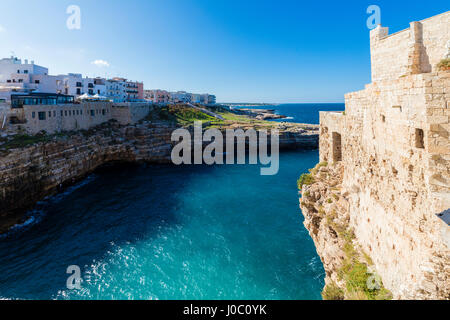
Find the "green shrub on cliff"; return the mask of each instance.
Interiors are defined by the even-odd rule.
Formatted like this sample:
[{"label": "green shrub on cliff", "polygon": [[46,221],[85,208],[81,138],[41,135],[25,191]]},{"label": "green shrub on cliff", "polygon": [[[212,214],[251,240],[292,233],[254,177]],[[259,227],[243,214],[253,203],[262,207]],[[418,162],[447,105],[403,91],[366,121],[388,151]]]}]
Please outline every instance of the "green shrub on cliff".
[{"label": "green shrub on cliff", "polygon": [[[345,279],[346,283],[346,287],[348,294],[349,299],[360,300],[360,299],[369,300],[392,300],[392,294],[388,290],[384,288],[380,277],[376,274],[372,273],[368,270],[368,266],[364,263],[357,261],[351,267],[350,271],[346,274]],[[373,282],[374,283],[374,288],[370,288],[369,284]]]},{"label": "green shrub on cliff", "polygon": [[322,162],[318,164],[314,167],[315,168],[309,170],[314,176],[316,175],[321,167],[326,167],[328,166],[328,162]]},{"label": "green shrub on cliff", "polygon": [[33,136],[25,134],[20,134],[13,136],[11,140],[6,140],[2,146],[2,147],[6,149],[6,150],[11,149],[23,148],[28,146],[42,142],[46,142],[50,140],[50,136],[43,134],[38,134]]},{"label": "green shrub on cliff", "polygon": [[366,293],[367,289],[367,285],[366,285],[368,277],[368,272],[367,265],[359,262],[354,262],[351,266],[348,272],[345,277],[346,283],[346,287],[349,292],[362,291]]},{"label": "green shrub on cliff", "polygon": [[310,185],[314,183],[314,179],[312,175],[312,174],[308,173],[310,174],[302,174],[299,179],[298,178],[297,185],[299,190],[302,190],[304,184],[305,185]]},{"label": "green shrub on cliff", "polygon": [[334,283],[328,284],[326,285],[322,293],[322,296],[324,300],[344,300],[344,293],[342,289],[340,288],[333,282]]},{"label": "green shrub on cliff", "polygon": [[[369,270],[368,263],[372,259],[369,259],[363,255],[366,262],[360,262],[360,255],[354,246],[353,241],[355,237],[353,230],[348,229],[344,232],[339,232],[339,236],[345,240],[343,250],[346,256],[342,266],[338,272],[339,278],[345,282],[346,288],[346,297],[350,300],[392,300],[392,295],[388,290],[384,288],[380,277]],[[370,288],[369,285],[375,278],[379,287]]]},{"label": "green shrub on cliff", "polygon": [[201,111],[186,105],[171,105],[155,109],[150,112],[146,119],[152,121],[156,120],[169,122],[172,123],[176,123],[182,125],[190,125],[194,123],[194,121],[210,121],[215,120],[215,118]]},{"label": "green shrub on cliff", "polygon": [[450,69],[450,58],[445,59],[441,60],[437,66],[438,68],[439,69],[443,71],[448,70]]}]

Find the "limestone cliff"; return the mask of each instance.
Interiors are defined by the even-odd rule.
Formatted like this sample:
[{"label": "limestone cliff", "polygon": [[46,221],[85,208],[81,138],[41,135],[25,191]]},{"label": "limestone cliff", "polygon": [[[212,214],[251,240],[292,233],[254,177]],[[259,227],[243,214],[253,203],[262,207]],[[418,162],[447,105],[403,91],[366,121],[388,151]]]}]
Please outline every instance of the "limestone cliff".
[{"label": "limestone cliff", "polygon": [[120,161],[133,162],[137,161],[164,162],[169,162],[171,149],[170,136],[173,129],[167,125],[156,124],[122,127],[116,124],[109,124],[96,129],[85,135],[81,133],[36,144],[28,147],[10,150],[7,154],[0,157],[0,233],[4,231],[21,220],[25,209],[32,207],[34,203],[83,177],[105,163],[113,161]]},{"label": "limestone cliff", "polygon": [[323,263],[326,274],[325,281],[326,285],[323,292],[323,297],[330,300],[353,299],[363,300],[372,299],[392,299],[391,293],[385,289],[368,254],[363,251],[356,238],[350,221],[348,192],[343,192],[342,186],[343,178],[343,166],[339,163],[333,165],[323,162],[312,169],[310,174],[304,175],[299,179],[299,186],[302,190],[300,204],[305,220],[304,225],[308,229]]}]

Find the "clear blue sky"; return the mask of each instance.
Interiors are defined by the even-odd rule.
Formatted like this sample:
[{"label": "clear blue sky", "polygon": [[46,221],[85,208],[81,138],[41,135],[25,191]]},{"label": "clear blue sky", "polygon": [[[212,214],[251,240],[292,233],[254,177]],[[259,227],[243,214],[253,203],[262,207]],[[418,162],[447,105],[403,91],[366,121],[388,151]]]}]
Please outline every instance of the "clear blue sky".
[{"label": "clear blue sky", "polygon": [[[352,1],[232,0],[131,0],[124,1],[107,0],[39,0],[1,0],[0,5],[0,57],[10,57],[12,50],[18,57],[32,59],[38,64],[49,67],[51,74],[80,73],[90,76],[121,76],[145,82],[146,89],[155,88],[215,93],[220,102],[342,102],[344,93],[361,89],[370,79],[369,31],[366,25],[368,5],[375,4],[380,6],[383,26],[389,26],[393,32],[407,28],[410,21],[423,19],[449,10],[449,0],[412,1],[374,1],[356,0]],[[74,4],[81,8],[81,30],[66,29],[67,7]],[[97,66],[91,62],[104,59],[110,66]]]}]

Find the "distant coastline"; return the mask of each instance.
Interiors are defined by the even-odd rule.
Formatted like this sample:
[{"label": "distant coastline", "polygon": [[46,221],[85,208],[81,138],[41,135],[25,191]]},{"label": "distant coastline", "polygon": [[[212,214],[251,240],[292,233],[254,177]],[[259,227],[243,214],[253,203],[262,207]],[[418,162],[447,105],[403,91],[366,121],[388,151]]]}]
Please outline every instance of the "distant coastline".
[{"label": "distant coastline", "polygon": [[218,104],[231,107],[252,107],[269,106],[276,106],[280,104],[266,103],[218,103]]},{"label": "distant coastline", "polygon": [[345,111],[345,103],[299,103],[297,104],[272,104],[250,105],[237,104],[233,105],[225,105],[233,109],[250,109],[273,111],[274,115],[284,116],[282,117],[276,117],[267,120],[275,122],[301,123],[306,124],[319,124],[319,111]]}]

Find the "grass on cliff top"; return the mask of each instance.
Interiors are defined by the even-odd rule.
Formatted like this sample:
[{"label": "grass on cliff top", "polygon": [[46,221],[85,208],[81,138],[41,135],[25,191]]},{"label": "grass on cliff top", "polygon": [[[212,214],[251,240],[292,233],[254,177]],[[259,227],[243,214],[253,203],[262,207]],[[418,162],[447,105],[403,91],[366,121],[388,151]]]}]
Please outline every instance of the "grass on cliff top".
[{"label": "grass on cliff top", "polygon": [[244,127],[253,127],[256,129],[263,126],[273,126],[275,123],[254,119],[245,115],[240,115],[233,112],[226,108],[220,106],[212,107],[202,107],[223,117],[225,119],[223,120],[218,119],[201,111],[185,105],[172,105],[158,108],[157,108],[150,112],[150,113],[146,120],[155,121],[164,121],[186,127],[193,125],[195,121],[201,121],[206,123],[206,128],[225,128],[232,125],[238,125]]},{"label": "grass on cliff top", "polygon": [[155,120],[167,122],[184,126],[188,126],[193,125],[195,121],[211,122],[220,121],[214,117],[207,114],[201,111],[188,106],[182,105],[171,105],[152,110],[147,117],[146,120],[154,121]]},{"label": "grass on cliff top", "polygon": [[182,126],[192,124],[196,121],[211,121],[215,118],[213,117],[193,108],[185,106],[173,105],[155,109],[150,112],[146,119],[151,121],[156,120],[182,125]]},{"label": "grass on cliff top", "polygon": [[[343,252],[346,254],[342,265],[338,272],[338,276],[345,284],[345,295],[348,300],[392,300],[392,294],[383,286],[381,278],[376,274],[369,270],[369,266],[373,263],[368,255],[364,253],[363,255],[364,261],[361,261],[361,255],[355,247],[354,244],[355,235],[352,229],[342,225],[340,225],[327,219],[328,225],[337,232],[340,238],[344,239],[344,243]],[[323,292],[324,299],[327,294],[327,292]]]},{"label": "grass on cliff top", "polygon": [[344,292],[336,283],[332,282],[332,283],[326,285],[322,293],[322,296],[324,300],[344,300],[345,296]]},{"label": "grass on cliff top", "polygon": [[345,298],[349,300],[392,300],[392,294],[383,286],[381,278],[376,274],[369,270],[369,266],[373,264],[369,256],[363,252],[363,261],[361,261],[361,256],[354,246],[355,235],[352,229],[340,224],[334,222],[333,218],[327,216],[327,223],[329,227],[336,231],[339,237],[344,240],[344,245],[343,250],[345,257],[342,265],[338,272],[338,277],[345,285],[345,290],[340,289],[337,285],[333,283],[326,286],[321,294],[325,300],[341,300]]},{"label": "grass on cliff top", "polygon": [[46,143],[54,140],[60,138],[64,138],[69,137],[77,133],[75,132],[61,132],[49,135],[44,132],[42,132],[35,135],[29,135],[24,133],[20,133],[6,139],[4,138],[0,138],[0,148],[7,151],[13,149],[17,149],[24,148],[40,143]]},{"label": "grass on cliff top", "polygon": [[19,133],[9,137],[4,138],[0,137],[0,152],[7,152],[12,149],[17,149],[24,148],[40,143],[47,143],[47,142],[68,138],[80,134],[87,138],[95,134],[100,131],[105,135],[111,135],[115,128],[110,126],[117,121],[112,120],[107,123],[104,123],[97,126],[88,130],[69,131],[65,131],[57,132],[52,134],[48,134],[44,131],[41,132],[35,135],[26,134],[24,130],[19,130]]},{"label": "grass on cliff top", "polygon": [[48,135],[44,134],[38,134],[33,136],[25,134],[16,134],[18,135],[14,135],[11,139],[4,139],[0,140],[0,147],[7,150],[21,148],[36,144],[42,142],[47,142],[51,139]]}]

